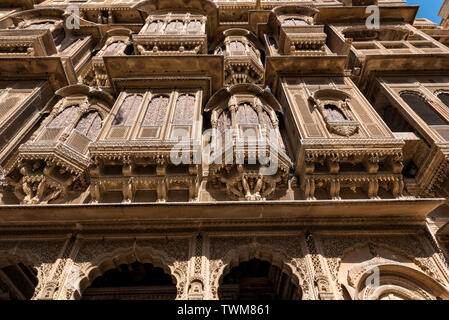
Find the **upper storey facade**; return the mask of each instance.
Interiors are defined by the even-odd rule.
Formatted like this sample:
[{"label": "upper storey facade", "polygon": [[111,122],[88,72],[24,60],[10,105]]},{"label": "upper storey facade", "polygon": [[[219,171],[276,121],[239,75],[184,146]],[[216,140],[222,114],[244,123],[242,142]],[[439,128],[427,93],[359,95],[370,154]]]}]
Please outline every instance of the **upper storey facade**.
[{"label": "upper storey facade", "polygon": [[[449,50],[444,43],[415,23],[417,8],[400,1],[213,1],[206,0],[174,1],[47,1],[39,3],[8,3],[9,11],[0,18],[0,71],[7,82],[1,92],[5,98],[3,110],[17,122],[2,120],[5,133],[2,154],[4,201],[10,203],[68,203],[206,201],[245,200],[252,201],[281,200],[400,199],[415,197],[444,195],[447,175],[447,111],[444,103],[430,103],[421,111],[405,105],[419,102],[403,95],[421,85],[406,82],[396,94],[394,76],[405,80],[426,72],[429,78],[447,70]],[[370,15],[365,9],[370,5],[379,5],[380,25],[374,29],[365,24]],[[406,129],[400,129],[388,116],[392,105],[409,120]],[[431,93],[442,98],[449,81],[442,76]],[[32,122],[19,114],[32,104]],[[25,134],[9,140],[7,133],[14,128]],[[441,122],[429,122],[425,116],[435,111]],[[171,154],[176,147],[182,161],[178,164]],[[410,166],[416,166],[420,173],[409,177]],[[420,143],[429,147],[425,155],[416,146]],[[22,99],[13,100],[18,90],[24,90]],[[269,174],[263,174],[274,162],[277,167]],[[203,156],[211,145],[211,159]],[[251,140],[264,142],[250,147]]]}]

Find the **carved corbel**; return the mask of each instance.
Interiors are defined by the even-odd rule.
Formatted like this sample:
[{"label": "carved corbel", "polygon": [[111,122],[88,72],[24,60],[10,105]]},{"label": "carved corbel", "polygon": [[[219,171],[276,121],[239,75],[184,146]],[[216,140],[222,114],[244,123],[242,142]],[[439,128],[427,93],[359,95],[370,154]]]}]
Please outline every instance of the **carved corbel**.
[{"label": "carved corbel", "polygon": [[334,154],[332,155],[326,159],[326,162],[330,173],[333,174],[337,174],[339,171],[340,167],[339,162],[339,158],[337,154]]},{"label": "carved corbel", "polygon": [[368,183],[368,197],[371,199],[379,199],[378,195],[379,185],[378,180],[376,179],[371,179]]},{"label": "carved corbel", "polygon": [[91,183],[89,190],[90,188],[91,200],[92,198],[91,202],[95,204],[99,203],[99,202],[101,199],[100,187],[98,183],[93,183],[92,185]]},{"label": "carved corbel", "polygon": [[164,178],[157,180],[157,198],[158,196],[157,202],[162,202],[162,203],[167,201],[167,184],[165,178]]},{"label": "carved corbel", "polygon": [[341,198],[339,194],[340,190],[340,181],[337,179],[331,179],[330,181],[329,188],[330,196],[332,200],[341,200]]},{"label": "carved corbel", "polygon": [[401,177],[394,180],[393,185],[392,192],[394,197],[397,198],[402,198],[403,196],[404,183],[402,177]]},{"label": "carved corbel", "polygon": [[311,174],[314,172],[315,168],[315,162],[316,158],[314,154],[308,153],[305,157],[305,173],[307,174]]},{"label": "carved corbel", "polygon": [[314,178],[310,177],[308,177],[304,179],[304,187],[303,187],[305,195],[306,200],[316,200],[316,197],[314,196],[315,190],[315,182]]},{"label": "carved corbel", "polygon": [[129,180],[123,183],[122,194],[123,192],[123,199],[122,203],[131,203],[134,199],[134,187],[132,179],[129,179]]},{"label": "carved corbel", "polygon": [[404,167],[403,161],[403,157],[402,153],[396,153],[398,154],[394,154],[394,155],[391,159],[391,169],[393,173],[401,173]]},{"label": "carved corbel", "polygon": [[366,158],[365,159],[364,163],[367,173],[374,174],[372,173],[377,173],[379,169],[379,164],[380,160],[379,155],[375,154],[371,154]]}]

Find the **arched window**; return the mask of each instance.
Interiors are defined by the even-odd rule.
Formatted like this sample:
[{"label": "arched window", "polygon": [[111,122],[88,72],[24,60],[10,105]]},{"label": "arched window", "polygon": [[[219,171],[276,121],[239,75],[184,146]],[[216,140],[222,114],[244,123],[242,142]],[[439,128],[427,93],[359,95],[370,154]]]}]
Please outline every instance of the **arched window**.
[{"label": "arched window", "polygon": [[184,24],[182,21],[178,20],[174,20],[169,23],[168,24],[165,30],[166,32],[171,33],[177,33],[182,31]]},{"label": "arched window", "polygon": [[289,19],[285,19],[283,25],[286,26],[308,26],[309,24],[305,21],[301,19],[293,18]]},{"label": "arched window", "polygon": [[78,114],[78,105],[74,105],[66,108],[60,113],[49,123],[48,128],[65,128],[71,124],[74,119],[76,119]]},{"label": "arched window", "polygon": [[440,93],[439,95],[438,93],[438,97],[448,108],[449,106],[449,93]]},{"label": "arched window", "polygon": [[151,22],[147,30],[148,33],[154,33],[159,32],[162,26],[163,26],[163,22],[161,21],[155,21]]},{"label": "arched window", "polygon": [[198,33],[200,33],[202,28],[202,25],[200,21],[190,21],[188,25],[187,26],[187,33],[193,34]]},{"label": "arched window", "polygon": [[117,113],[113,122],[113,126],[131,126],[135,120],[138,110],[143,98],[142,95],[134,94],[126,97]]},{"label": "arched window", "polygon": [[218,118],[217,125],[217,129],[219,133],[223,133],[228,129],[231,127],[231,114],[229,110],[225,109],[220,115]]},{"label": "arched window", "polygon": [[230,51],[233,52],[244,52],[245,50],[245,46],[242,42],[238,41],[232,41],[229,45]]},{"label": "arched window", "polygon": [[116,41],[118,42],[114,42],[108,45],[103,54],[104,55],[112,55],[117,54],[121,52],[125,49],[126,45],[125,43],[121,41]]},{"label": "arched window", "polygon": [[255,125],[259,124],[259,120],[257,112],[252,108],[250,104],[246,103],[242,103],[244,104],[240,104],[237,110],[236,115],[236,120],[237,124],[248,125]]},{"label": "arched window", "polygon": [[415,94],[411,93],[402,93],[401,97],[412,109],[419,116],[429,125],[447,125],[448,123],[437,113],[433,110],[432,106],[427,103],[423,98]]},{"label": "arched window", "polygon": [[333,122],[337,122],[346,121],[347,119],[346,117],[341,110],[339,110],[336,106],[331,104],[328,104],[324,106],[324,111],[327,121]]},{"label": "arched window", "polygon": [[264,110],[263,109],[261,117],[262,123],[260,124],[266,125],[264,126],[268,129],[274,129],[274,128],[270,115]]},{"label": "arched window", "polygon": [[191,125],[193,122],[195,102],[196,100],[194,96],[185,94],[178,97],[178,99],[176,103],[173,121],[173,124],[178,125]]},{"label": "arched window", "polygon": [[91,111],[84,114],[79,121],[75,128],[79,133],[85,136],[92,141],[96,140],[100,132],[102,125],[102,119],[98,111]]},{"label": "arched window", "polygon": [[165,123],[166,115],[168,110],[169,98],[164,96],[160,96],[152,99],[148,106],[148,107],[143,120],[142,126],[155,127],[161,127]]}]

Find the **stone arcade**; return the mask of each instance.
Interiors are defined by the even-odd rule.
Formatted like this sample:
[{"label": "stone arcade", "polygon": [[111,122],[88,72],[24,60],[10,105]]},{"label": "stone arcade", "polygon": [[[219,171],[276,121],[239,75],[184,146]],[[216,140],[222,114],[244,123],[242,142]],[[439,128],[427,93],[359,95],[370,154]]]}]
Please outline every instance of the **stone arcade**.
[{"label": "stone arcade", "polygon": [[[0,299],[70,300],[127,299],[292,299],[296,300],[419,299],[449,299],[449,22],[449,1],[441,8],[442,25],[416,18],[418,8],[400,0],[306,0],[300,1],[244,0],[1,0],[0,11]],[[379,5],[380,28],[367,28],[368,5]],[[379,275],[376,286],[367,285],[374,270]],[[212,162],[204,159],[206,148],[212,149]],[[172,150],[184,150],[175,154],[183,159],[176,164]],[[269,175],[264,173],[272,163],[277,164]],[[184,308],[182,312],[206,312]],[[68,22],[79,21],[74,29]]]}]

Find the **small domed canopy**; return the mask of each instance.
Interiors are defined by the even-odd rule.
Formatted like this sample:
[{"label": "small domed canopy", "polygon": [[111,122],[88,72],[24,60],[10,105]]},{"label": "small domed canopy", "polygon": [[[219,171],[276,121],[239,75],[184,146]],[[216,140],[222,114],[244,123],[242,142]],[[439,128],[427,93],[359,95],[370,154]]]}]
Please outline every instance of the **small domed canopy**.
[{"label": "small domed canopy", "polygon": [[115,100],[110,94],[102,90],[99,90],[85,85],[78,84],[74,85],[67,86],[56,91],[55,95],[62,97],[66,97],[76,95],[83,95],[96,98],[105,102],[107,107],[110,109],[114,104]]},{"label": "small domed canopy", "polygon": [[275,97],[269,91],[265,90],[258,86],[253,84],[239,84],[235,85],[221,89],[213,95],[205,107],[203,112],[211,112],[218,104],[224,100],[228,100],[235,94],[248,93],[260,98],[262,102],[264,102],[271,107],[274,111],[278,112],[283,113],[282,107]]},{"label": "small domed canopy", "polygon": [[25,20],[34,21],[41,21],[46,20],[55,21],[60,21],[64,20],[64,11],[59,9],[53,9],[42,8],[38,9],[35,9],[23,11],[12,15],[11,17],[15,25],[17,25],[21,22]]},{"label": "small domed canopy", "polygon": [[115,28],[107,31],[102,38],[97,47],[97,48],[101,49],[105,45],[107,40],[111,37],[113,36],[130,37],[133,32],[130,29],[126,28]]},{"label": "small domed canopy", "polygon": [[302,16],[309,17],[313,18],[318,14],[319,10],[313,7],[306,6],[292,5],[286,5],[288,6],[283,6],[275,7],[271,12],[268,21],[268,25],[273,26],[275,26],[279,16],[285,15],[294,16]]},{"label": "small domed canopy", "polygon": [[222,42],[223,42],[226,37],[233,36],[244,36],[253,44],[259,49],[265,52],[264,48],[262,44],[256,36],[255,34],[248,30],[240,28],[231,28],[233,29],[228,29],[224,31],[217,35],[217,36],[210,47],[212,48],[216,48]]},{"label": "small domed canopy", "polygon": [[218,16],[218,6],[213,2],[209,0],[146,0],[133,6],[131,9],[139,10],[147,14],[151,14],[157,11],[187,12],[194,13],[201,13],[207,16],[208,22],[207,21],[208,33],[211,38],[214,34],[216,29],[217,29],[219,21]]}]

